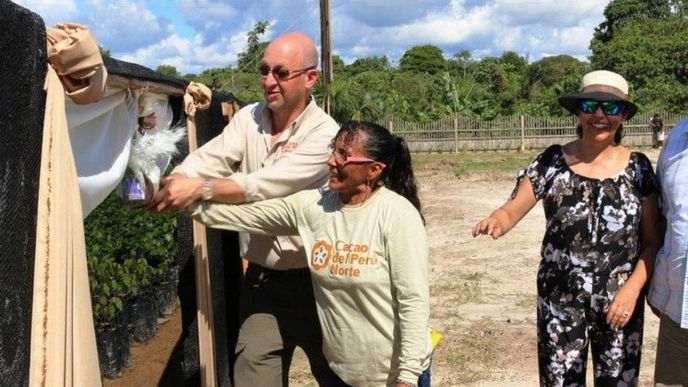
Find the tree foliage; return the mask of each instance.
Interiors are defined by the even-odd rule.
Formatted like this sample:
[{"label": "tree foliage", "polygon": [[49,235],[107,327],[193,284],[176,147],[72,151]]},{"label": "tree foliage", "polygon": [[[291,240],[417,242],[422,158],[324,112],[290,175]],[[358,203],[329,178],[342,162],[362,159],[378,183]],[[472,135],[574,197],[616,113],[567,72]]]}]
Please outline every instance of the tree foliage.
[{"label": "tree foliage", "polygon": [[240,71],[256,73],[258,69],[262,55],[268,43],[266,42],[261,42],[260,39],[268,29],[271,24],[267,21],[257,21],[252,28],[247,34],[247,51],[238,54],[237,63],[238,61],[238,68]]},{"label": "tree foliage", "polygon": [[589,65],[580,61],[573,57],[566,55],[560,55],[558,56],[546,57],[529,65],[527,71],[526,84],[524,90],[527,94],[527,100],[530,101],[530,105],[523,106],[525,111],[537,115],[559,115],[565,111],[558,105],[557,96],[578,91],[581,79],[584,74],[590,70]]},{"label": "tree foliage", "polygon": [[432,45],[420,45],[411,48],[404,53],[400,61],[400,70],[418,73],[438,74],[445,70],[445,62],[442,51],[439,47]]},{"label": "tree foliage", "polygon": [[155,71],[165,75],[180,78],[181,76],[175,67],[171,65],[162,64],[157,67],[156,67]]},{"label": "tree foliage", "polygon": [[614,26],[612,33],[607,41],[593,39],[591,46],[593,53],[591,60],[592,67],[598,69],[608,69],[622,74],[632,86],[631,94],[642,109],[651,109],[660,107],[680,111],[688,109],[688,101],[685,97],[688,91],[688,26],[685,16],[680,13],[684,9],[681,2],[667,0],[661,1],[657,0],[638,2],[616,0],[611,2],[604,14],[617,15],[622,11],[614,13],[606,12],[625,5],[629,8],[632,4],[637,10],[641,2],[647,7],[637,11],[644,16],[627,17],[621,22],[615,19],[611,24],[608,20],[604,22]]},{"label": "tree foliage", "polygon": [[454,55],[452,58],[446,61],[447,70],[452,74],[463,77],[469,76],[470,72],[470,68],[475,64],[475,60],[473,59],[470,51],[466,50],[462,50]]},{"label": "tree foliage", "polygon": [[648,23],[668,17],[671,13],[672,1],[664,0],[612,0],[606,7],[604,11],[605,20],[596,28],[593,39],[591,43],[591,47],[608,42],[614,37],[615,31],[628,22],[635,22],[639,21]]},{"label": "tree foliage", "polygon": [[387,71],[391,69],[391,64],[386,56],[374,56],[372,57],[358,58],[350,65],[346,66],[346,73],[349,75],[354,75],[359,74],[363,72],[370,71]]},{"label": "tree foliage", "polygon": [[110,58],[111,56],[111,52],[110,50],[105,48],[101,46],[99,46],[99,50],[101,55],[101,57],[105,58],[106,57]]}]

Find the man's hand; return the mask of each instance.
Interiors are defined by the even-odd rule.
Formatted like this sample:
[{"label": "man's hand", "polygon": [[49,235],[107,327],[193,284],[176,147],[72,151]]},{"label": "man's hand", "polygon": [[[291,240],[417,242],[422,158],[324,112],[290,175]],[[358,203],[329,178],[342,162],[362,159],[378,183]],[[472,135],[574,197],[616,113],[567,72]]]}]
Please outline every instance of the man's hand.
[{"label": "man's hand", "polygon": [[179,174],[174,174],[160,180],[160,189],[147,207],[152,210],[157,212],[161,212],[166,210],[181,211],[186,209],[202,197],[204,178],[189,178]]}]

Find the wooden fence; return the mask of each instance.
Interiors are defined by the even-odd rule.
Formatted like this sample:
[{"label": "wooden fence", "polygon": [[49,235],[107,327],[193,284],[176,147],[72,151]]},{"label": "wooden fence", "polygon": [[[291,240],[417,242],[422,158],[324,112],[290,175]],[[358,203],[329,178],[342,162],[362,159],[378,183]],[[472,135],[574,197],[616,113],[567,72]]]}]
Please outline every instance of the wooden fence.
[{"label": "wooden fence", "polygon": [[[406,140],[411,152],[448,152],[471,151],[541,149],[556,143],[566,143],[576,138],[577,117],[546,118],[523,115],[514,115],[490,121],[482,121],[465,117],[450,117],[437,121],[423,124],[403,121],[395,118],[383,120],[378,122]],[[623,144],[631,146],[649,146],[653,143],[649,121],[654,112],[638,113],[638,114],[624,124],[624,135]],[[666,112],[657,112],[662,117],[666,134],[679,121],[687,117],[686,115]]]}]

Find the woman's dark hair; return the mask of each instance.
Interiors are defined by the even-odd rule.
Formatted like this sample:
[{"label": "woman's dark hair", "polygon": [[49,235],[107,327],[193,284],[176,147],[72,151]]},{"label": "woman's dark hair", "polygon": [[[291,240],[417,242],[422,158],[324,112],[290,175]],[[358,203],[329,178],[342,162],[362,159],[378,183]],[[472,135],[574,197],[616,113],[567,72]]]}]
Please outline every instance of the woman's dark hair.
[{"label": "woman's dark hair", "polygon": [[410,152],[404,139],[391,133],[385,128],[374,123],[363,121],[349,121],[344,123],[333,140],[333,143],[342,138],[346,144],[350,144],[355,138],[360,138],[362,146],[367,156],[386,165],[376,184],[383,185],[409,200],[421,214],[421,204],[418,197],[417,186],[412,167]]},{"label": "woman's dark hair", "polygon": [[[615,144],[621,144],[622,139],[624,136],[624,131],[623,124],[620,124],[615,133],[614,140]],[[576,134],[579,139],[582,138],[583,133],[583,129],[581,124],[577,124],[576,129]]]}]

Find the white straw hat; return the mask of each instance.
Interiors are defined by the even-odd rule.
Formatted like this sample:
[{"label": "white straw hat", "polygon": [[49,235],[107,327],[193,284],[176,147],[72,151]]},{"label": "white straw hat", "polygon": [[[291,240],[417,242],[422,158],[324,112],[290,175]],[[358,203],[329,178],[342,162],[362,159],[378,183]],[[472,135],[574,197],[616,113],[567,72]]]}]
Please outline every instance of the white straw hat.
[{"label": "white straw hat", "polygon": [[629,100],[628,93],[628,83],[622,76],[614,72],[605,70],[597,70],[586,74],[582,79],[579,93],[566,94],[558,98],[559,104],[575,115],[579,114],[578,100],[589,99],[604,101],[623,101],[628,120],[638,111],[637,106]]}]

